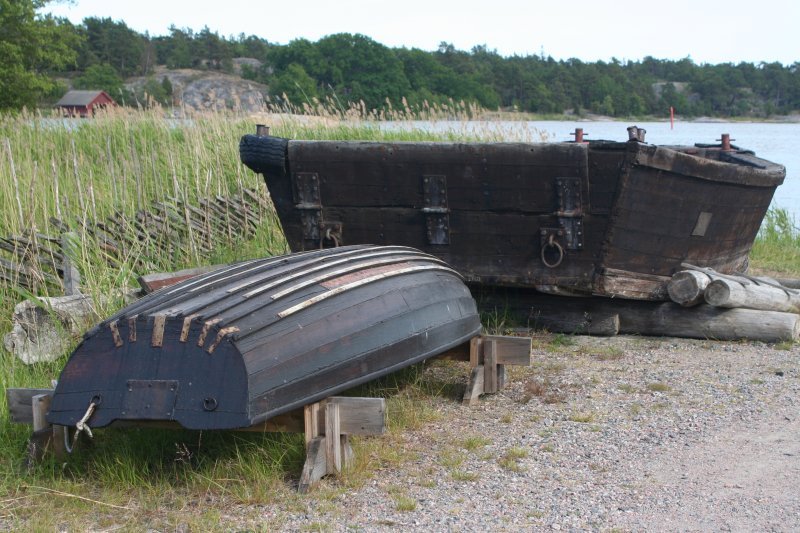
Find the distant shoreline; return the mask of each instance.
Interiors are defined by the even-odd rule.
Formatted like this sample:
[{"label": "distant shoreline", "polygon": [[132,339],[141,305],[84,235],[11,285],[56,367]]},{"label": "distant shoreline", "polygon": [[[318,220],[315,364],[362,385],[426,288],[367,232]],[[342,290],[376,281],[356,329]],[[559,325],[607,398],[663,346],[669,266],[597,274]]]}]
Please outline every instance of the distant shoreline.
[{"label": "distant shoreline", "polygon": [[[580,115],[566,114],[540,114],[512,111],[487,111],[475,119],[478,120],[527,121],[535,122],[542,121],[575,122],[623,122],[627,121],[652,122],[669,122],[669,118],[652,116],[622,117],[615,117],[588,113]],[[766,118],[752,117],[710,117],[706,116],[694,117],[688,117],[676,116],[675,121],[686,123],[734,123],[738,122],[751,123],[800,124],[800,112],[789,115],[783,115]]]}]

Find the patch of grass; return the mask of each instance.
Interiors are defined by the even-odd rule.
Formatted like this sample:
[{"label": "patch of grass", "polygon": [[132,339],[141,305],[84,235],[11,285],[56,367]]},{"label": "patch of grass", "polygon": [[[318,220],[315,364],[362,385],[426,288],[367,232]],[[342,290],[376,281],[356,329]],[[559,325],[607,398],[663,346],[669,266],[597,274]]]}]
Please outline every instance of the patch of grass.
[{"label": "patch of grass", "polygon": [[591,355],[595,358],[600,361],[615,361],[623,358],[624,354],[624,350],[616,346],[607,346],[609,347],[596,348],[591,351]]},{"label": "patch of grass", "polygon": [[595,416],[593,413],[583,412],[581,413],[573,413],[569,416],[568,420],[579,423],[590,423],[595,420]]},{"label": "patch of grass", "polygon": [[460,470],[455,470],[450,473],[451,477],[456,481],[469,482],[473,482],[479,479],[480,475],[476,473]]},{"label": "patch of grass", "polygon": [[476,435],[465,438],[461,442],[461,447],[469,451],[473,451],[488,445],[493,441],[485,437]]},{"label": "patch of grass", "polygon": [[411,512],[416,510],[417,506],[417,501],[414,499],[406,495],[394,495],[393,498],[395,505],[395,510],[402,512]]},{"label": "patch of grass", "polygon": [[793,347],[797,344],[796,341],[790,340],[786,340],[788,341],[783,341],[775,344],[774,347],[775,349],[785,351],[791,351]]},{"label": "patch of grass", "polygon": [[647,385],[647,390],[654,392],[666,393],[672,390],[668,384],[661,382],[654,382]]},{"label": "patch of grass", "polygon": [[633,393],[637,391],[635,387],[630,384],[626,383],[622,383],[617,386],[617,388],[623,392],[628,393]]},{"label": "patch of grass", "polygon": [[758,269],[768,270],[773,273],[781,273],[796,276],[800,273],[800,230],[796,221],[787,210],[779,208],[771,208],[767,213],[750,253],[751,265]]},{"label": "patch of grass", "polygon": [[444,468],[449,469],[454,469],[462,465],[466,458],[463,453],[456,450],[449,449],[445,449],[439,456],[438,461]]},{"label": "patch of grass", "polygon": [[512,422],[513,420],[513,414],[511,413],[506,413],[500,418],[500,422],[504,424],[508,424]]},{"label": "patch of grass", "polygon": [[501,467],[509,471],[519,472],[523,469],[520,464],[520,460],[528,456],[528,452],[526,449],[519,447],[512,447],[506,451],[506,452],[498,461]]}]

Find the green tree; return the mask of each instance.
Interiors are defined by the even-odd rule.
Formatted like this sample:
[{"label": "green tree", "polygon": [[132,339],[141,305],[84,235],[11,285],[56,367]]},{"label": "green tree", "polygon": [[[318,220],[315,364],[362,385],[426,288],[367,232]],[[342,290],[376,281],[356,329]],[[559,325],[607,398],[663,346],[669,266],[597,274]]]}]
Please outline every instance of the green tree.
[{"label": "green tree", "polygon": [[93,90],[103,90],[120,103],[126,102],[130,103],[130,95],[124,86],[122,78],[118,75],[114,67],[106,64],[100,65],[93,65],[86,70],[83,74],[74,80],[73,85],[76,89]]},{"label": "green tree", "polygon": [[113,66],[120,75],[129,76],[142,72],[142,59],[146,52],[146,42],[145,37],[132,30],[122,21],[116,22],[109,18],[102,18],[90,17],[84,19],[83,23],[86,39],[80,53],[79,64],[83,69],[95,64],[107,64]]},{"label": "green tree", "polygon": [[77,55],[75,49],[80,44],[80,39],[74,27],[67,21],[35,13],[47,4],[48,0],[0,0],[0,108],[20,108],[24,106],[33,106],[58,85],[48,75],[53,71],[65,68],[75,63]]},{"label": "green tree", "polygon": [[316,82],[305,70],[302,66],[296,63],[291,63],[281,75],[276,76],[270,86],[270,92],[274,95],[281,98],[285,95],[290,102],[295,104],[312,103],[314,98],[318,97]]}]

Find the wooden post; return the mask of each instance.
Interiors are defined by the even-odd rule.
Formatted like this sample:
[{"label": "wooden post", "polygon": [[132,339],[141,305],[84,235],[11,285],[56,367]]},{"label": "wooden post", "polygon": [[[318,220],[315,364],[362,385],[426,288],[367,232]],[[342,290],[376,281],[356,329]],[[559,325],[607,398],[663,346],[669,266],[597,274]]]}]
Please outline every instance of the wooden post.
[{"label": "wooden post", "polygon": [[467,387],[462,398],[462,405],[474,405],[482,393],[494,393],[504,388],[506,384],[506,365],[516,365],[529,366],[532,341],[528,338],[507,336],[479,336],[470,340],[470,358],[471,372]]},{"label": "wooden post", "polygon": [[341,445],[340,409],[338,404],[334,403],[327,403],[325,410],[325,451],[328,473],[340,473],[342,468]]},{"label": "wooden post", "polygon": [[61,235],[61,244],[63,260],[64,291],[65,295],[75,295],[80,294],[80,273],[74,264],[73,257],[77,256],[75,248],[79,237],[73,232],[67,232]]},{"label": "wooden post", "polygon": [[385,432],[385,399],[375,398],[331,397],[324,401],[309,405],[304,408],[304,425],[306,432],[306,459],[297,490],[302,493],[308,492],[312,486],[327,474],[337,474],[353,463],[354,455],[349,439],[349,435],[378,435]]},{"label": "wooden post", "polygon": [[497,343],[492,340],[488,340],[484,345],[483,355],[484,359],[484,393],[496,393],[498,389],[497,376]]}]

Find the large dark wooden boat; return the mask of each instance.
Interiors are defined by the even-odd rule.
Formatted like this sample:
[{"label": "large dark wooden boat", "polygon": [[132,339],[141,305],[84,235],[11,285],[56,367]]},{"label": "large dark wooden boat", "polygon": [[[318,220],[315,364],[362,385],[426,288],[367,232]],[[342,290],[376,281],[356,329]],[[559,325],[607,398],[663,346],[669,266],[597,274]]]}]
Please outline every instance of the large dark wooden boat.
[{"label": "large dark wooden boat", "polygon": [[355,142],[290,140],[264,135],[246,135],[240,142],[241,161],[264,176],[290,246],[295,251],[357,243],[409,245],[444,259],[473,283],[528,287],[555,294],[615,296],[655,300],[666,299],[665,281],[685,262],[727,273],[744,272],[751,247],[777,186],[785,179],[785,167],[756,157],[753,152],[731,146],[726,136],[720,145],[656,146],[644,142],[643,130],[631,127],[628,142],[550,143]]},{"label": "large dark wooden boat", "polygon": [[189,429],[216,429],[248,427],[454,348],[480,333],[481,326],[474,301],[460,276],[439,259],[406,247],[349,246],[239,263],[161,289],[132,304],[90,331],[69,359],[58,382],[47,419],[52,424],[73,426],[89,411],[91,427],[103,427],[115,421],[174,421]]}]

